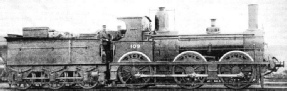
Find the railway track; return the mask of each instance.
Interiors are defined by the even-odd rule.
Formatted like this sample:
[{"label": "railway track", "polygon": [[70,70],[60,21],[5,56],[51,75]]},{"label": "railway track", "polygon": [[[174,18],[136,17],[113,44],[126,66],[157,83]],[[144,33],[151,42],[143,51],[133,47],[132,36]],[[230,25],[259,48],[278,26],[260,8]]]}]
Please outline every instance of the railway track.
[{"label": "railway track", "polygon": [[[148,88],[140,89],[131,89],[123,87],[105,87],[97,89],[84,89],[77,87],[67,87],[57,90],[53,90],[46,88],[32,88],[27,91],[72,91],[70,90],[75,91],[192,91],[190,90],[181,88],[175,85],[155,85],[157,86],[152,86]],[[263,88],[262,89],[260,85],[253,85],[248,88],[238,90],[230,89],[229,89],[222,85],[205,85],[200,88],[192,90],[193,91],[283,91],[287,90],[287,82],[265,82],[265,87]],[[14,87],[12,85],[11,89],[7,83],[0,83],[0,91],[16,91],[18,90]]]}]

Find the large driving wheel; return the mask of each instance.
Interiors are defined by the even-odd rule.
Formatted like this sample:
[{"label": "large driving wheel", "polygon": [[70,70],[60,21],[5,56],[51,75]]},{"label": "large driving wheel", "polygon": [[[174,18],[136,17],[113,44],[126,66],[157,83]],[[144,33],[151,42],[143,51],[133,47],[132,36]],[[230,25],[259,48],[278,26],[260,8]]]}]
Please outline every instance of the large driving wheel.
[{"label": "large driving wheel", "polygon": [[[198,88],[202,86],[203,86],[204,81],[206,81],[206,77],[175,77],[174,79],[177,84],[181,87],[183,88],[190,89]],[[206,65],[202,65],[199,64],[195,65],[189,65],[185,66],[181,65],[177,65],[173,67],[173,74],[194,74],[192,73],[201,74],[207,74],[206,67]],[[187,51],[180,54],[176,57],[175,58],[173,62],[206,62],[206,60],[202,55],[197,52],[191,51]]]},{"label": "large driving wheel", "polygon": [[[120,66],[117,73],[118,73],[119,80],[124,84],[126,84],[127,87],[132,88],[141,88],[146,87],[149,85],[147,84],[150,80],[150,78],[138,78],[134,76],[134,75],[138,73],[141,74],[151,74],[151,67],[149,66],[136,66],[132,65],[134,66]],[[149,58],[145,55],[140,52],[129,52],[121,58],[120,57],[120,62],[135,62],[133,63],[140,62],[150,62]]]},{"label": "large driving wheel", "polygon": [[[243,73],[244,76],[242,77],[222,77],[220,78],[223,83],[224,81],[224,85],[229,88],[236,89],[240,89],[245,88],[251,85],[251,84],[254,80],[256,75],[256,69],[254,65],[248,64],[222,64],[220,65],[219,66],[219,74],[236,74]],[[229,63],[236,62],[253,62],[253,59],[247,54],[243,52],[239,51],[232,51],[227,53],[219,60],[222,62],[231,62]]]}]

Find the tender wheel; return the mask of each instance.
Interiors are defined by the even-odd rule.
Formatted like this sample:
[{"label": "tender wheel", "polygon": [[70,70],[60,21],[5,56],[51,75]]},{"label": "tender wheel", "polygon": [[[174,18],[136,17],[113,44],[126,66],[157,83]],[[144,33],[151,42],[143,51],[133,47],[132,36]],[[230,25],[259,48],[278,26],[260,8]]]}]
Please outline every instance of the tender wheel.
[{"label": "tender wheel", "polygon": [[28,80],[24,80],[20,82],[19,82],[16,84],[15,85],[17,89],[19,89],[23,90],[27,89],[31,87],[31,82]]},{"label": "tender wheel", "polygon": [[44,78],[39,81],[42,82],[41,87],[47,87],[49,81],[49,77],[48,72],[41,72],[41,76],[39,77]]},{"label": "tender wheel", "polygon": [[[240,89],[245,88],[251,85],[251,84],[254,80],[256,75],[256,69],[254,65],[246,64],[222,64],[220,65],[219,66],[219,74],[237,74],[242,73],[245,75],[242,77],[222,77],[220,78],[223,83],[224,81],[224,85],[229,88],[236,89]],[[242,61],[249,62],[253,62],[252,58],[247,54],[243,52],[239,51],[232,51],[223,56],[220,60],[222,62],[244,62]]]},{"label": "tender wheel", "polygon": [[[148,87],[148,84],[147,84],[150,80],[152,78],[138,78],[134,76],[134,75],[138,73],[141,74],[151,74],[151,69],[153,69],[149,66],[120,66],[117,73],[118,73],[119,80],[124,84],[126,84],[127,87],[132,88],[141,88]],[[120,58],[118,62],[135,62],[133,63],[142,62],[151,62],[151,60],[144,54],[140,52],[136,51],[132,51],[125,54]]]},{"label": "tender wheel", "polygon": [[[33,71],[29,73],[27,77],[31,83],[33,87],[41,87],[46,84],[43,83],[49,82],[49,78],[47,73],[43,72],[35,71],[37,72]],[[34,84],[35,82],[40,83],[38,84]],[[34,79],[37,78],[39,79]]]},{"label": "tender wheel", "polygon": [[81,82],[81,79],[79,79],[78,78],[81,78],[83,76],[78,72],[80,71],[69,71],[71,72],[67,72],[70,74],[65,77],[73,77],[77,78],[77,79],[71,79],[66,80],[66,82],[74,82],[71,84],[69,84],[69,87],[73,88],[74,87],[78,84],[77,83]]},{"label": "tender wheel", "polygon": [[148,86],[147,84],[150,80],[150,78],[138,78],[134,76],[134,75],[138,73],[143,74],[151,74],[151,67],[149,66],[120,66],[120,68],[118,70],[118,76],[121,82],[128,85],[127,86],[127,87],[132,88],[143,88]]},{"label": "tender wheel", "polygon": [[81,81],[79,84],[79,86],[85,89],[90,89],[95,87],[99,85],[98,78],[99,77],[92,77],[91,74],[87,73],[83,73],[85,74],[82,76],[87,76],[88,79],[85,81]]},{"label": "tender wheel", "polygon": [[[55,81],[50,81],[48,85],[49,88],[52,89],[59,89],[63,87],[64,87],[65,84],[62,82],[65,82],[65,80],[59,79],[55,79]],[[55,72],[56,78],[58,78],[58,75],[57,77],[58,73],[57,75]],[[60,75],[59,77],[61,77]]]},{"label": "tender wheel", "polygon": [[[183,88],[190,89],[198,88],[202,86],[203,86],[204,81],[206,81],[206,77],[175,77],[174,79],[177,84],[181,87]],[[173,74],[190,74],[194,73],[199,74],[207,74],[206,69],[206,67],[207,66],[198,64],[198,65],[179,66],[174,66],[173,69]],[[206,62],[206,60],[202,55],[197,52],[192,51],[188,51],[180,54],[176,57],[175,58],[173,62]]]},{"label": "tender wheel", "polygon": [[31,87],[36,87],[34,83],[35,81],[36,83],[36,80],[32,78],[36,78],[36,73],[35,72],[31,72],[27,75],[27,79],[28,78],[31,85]]}]

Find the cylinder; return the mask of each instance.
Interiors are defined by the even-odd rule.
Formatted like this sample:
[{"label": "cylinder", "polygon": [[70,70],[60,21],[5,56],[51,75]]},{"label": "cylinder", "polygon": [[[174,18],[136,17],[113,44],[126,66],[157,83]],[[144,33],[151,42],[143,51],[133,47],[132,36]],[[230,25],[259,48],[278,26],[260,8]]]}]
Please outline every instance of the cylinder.
[{"label": "cylinder", "polygon": [[159,11],[156,13],[155,18],[155,30],[158,31],[167,31],[169,26],[169,23],[168,14],[165,10],[165,7],[159,7]]},{"label": "cylinder", "polygon": [[249,28],[248,26],[249,30],[254,30],[258,29],[258,5],[256,4],[249,4],[248,7],[248,18],[249,16],[248,20]]}]

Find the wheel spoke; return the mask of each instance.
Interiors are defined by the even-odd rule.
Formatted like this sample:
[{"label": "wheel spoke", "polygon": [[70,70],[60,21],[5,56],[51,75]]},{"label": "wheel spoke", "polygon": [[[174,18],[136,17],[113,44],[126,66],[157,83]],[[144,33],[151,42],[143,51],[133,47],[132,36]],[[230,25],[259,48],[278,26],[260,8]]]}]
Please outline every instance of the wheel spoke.
[{"label": "wheel spoke", "polygon": [[145,66],[141,66],[137,69],[142,70],[147,67]]},{"label": "wheel spoke", "polygon": [[129,76],[124,79],[126,79],[125,82],[127,82],[132,76],[133,75],[129,75]]},{"label": "wheel spoke", "polygon": [[192,68],[194,68],[194,70],[195,70],[201,67],[197,66]]}]

